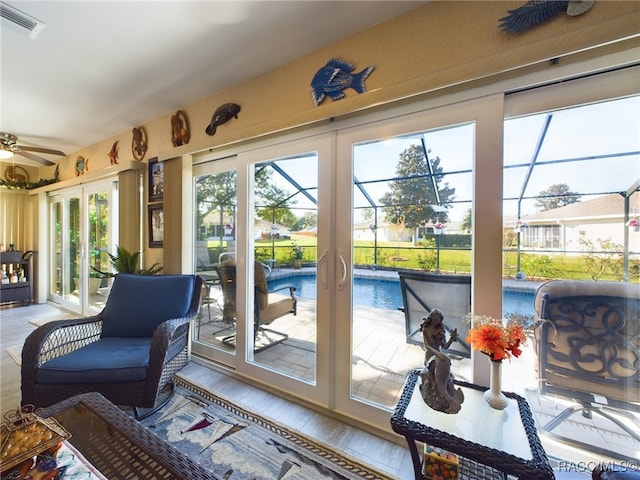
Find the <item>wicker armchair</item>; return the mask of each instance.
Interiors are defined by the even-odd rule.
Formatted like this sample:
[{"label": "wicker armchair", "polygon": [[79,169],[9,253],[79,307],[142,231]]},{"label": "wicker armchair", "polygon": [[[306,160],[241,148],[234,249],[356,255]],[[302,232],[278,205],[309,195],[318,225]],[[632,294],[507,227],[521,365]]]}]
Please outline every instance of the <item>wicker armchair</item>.
[{"label": "wicker armchair", "polygon": [[613,422],[633,438],[640,443],[640,423],[631,412],[640,412],[640,285],[618,282],[569,281],[557,280],[542,284],[536,292],[534,305],[538,321],[534,336],[540,394],[560,396],[575,402],[546,424],[541,426],[542,430],[560,440],[607,454],[611,453],[596,446],[583,444],[577,439],[565,437],[552,431],[575,413],[579,412],[588,419],[595,413]]},{"label": "wicker armchair", "polygon": [[197,314],[203,281],[195,275],[158,275],[148,276],[119,274],[115,278],[104,309],[98,315],[80,319],[54,321],[37,328],[26,340],[22,352],[22,403],[46,407],[75,395],[94,391],[99,392],[115,404],[134,407],[135,416],[141,417],[139,408],[154,408],[159,392],[167,385],[172,386],[173,375],[188,363],[189,322]]}]

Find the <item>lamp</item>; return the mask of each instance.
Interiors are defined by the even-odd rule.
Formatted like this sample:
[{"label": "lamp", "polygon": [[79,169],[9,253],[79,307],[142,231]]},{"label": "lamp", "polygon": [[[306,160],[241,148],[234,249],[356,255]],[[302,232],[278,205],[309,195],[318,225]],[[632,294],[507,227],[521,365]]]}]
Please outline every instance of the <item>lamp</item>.
[{"label": "lamp", "polygon": [[13,158],[14,154],[11,150],[5,149],[4,147],[0,146],[0,160],[7,160]]}]

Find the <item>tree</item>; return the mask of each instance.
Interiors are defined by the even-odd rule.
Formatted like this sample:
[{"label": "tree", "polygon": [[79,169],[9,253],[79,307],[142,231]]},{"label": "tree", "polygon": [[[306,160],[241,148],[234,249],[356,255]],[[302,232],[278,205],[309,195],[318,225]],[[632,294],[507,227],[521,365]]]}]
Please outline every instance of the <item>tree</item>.
[{"label": "tree", "polygon": [[[210,214],[215,211],[220,212],[220,221],[222,222],[225,215],[230,218],[235,218],[236,194],[236,171],[228,171],[197,178],[195,187],[197,212],[197,223],[198,227],[203,226],[204,219]],[[203,240],[207,237],[207,233],[202,231],[198,228],[198,240]]]},{"label": "tree", "polygon": [[461,230],[465,231],[466,232],[471,232],[472,228],[472,209],[470,208],[466,210],[466,211],[460,226]]},{"label": "tree", "polygon": [[[407,228],[413,228],[431,221],[447,222],[447,211],[436,212],[432,206],[447,207],[455,197],[455,189],[449,187],[447,183],[440,187],[443,176],[439,157],[428,159],[421,145],[412,145],[400,154],[400,158],[396,170],[396,180],[390,181],[389,190],[378,200],[383,204],[387,222],[403,225]],[[427,161],[431,161],[431,172],[429,168]],[[440,201],[436,194],[436,188]]]},{"label": "tree", "polygon": [[569,186],[563,183],[564,184],[553,184],[547,189],[539,192],[539,198],[536,202],[535,206],[538,211],[543,211],[550,210],[576,203],[580,201],[580,195],[576,192],[570,191]]},{"label": "tree", "polygon": [[[201,226],[207,216],[213,212],[219,212],[220,223],[226,218],[235,218],[237,188],[235,171],[227,171],[220,173],[199,177],[196,184],[197,225]],[[273,170],[264,165],[257,165],[255,172],[255,183],[256,215],[271,222],[287,226],[291,226],[297,221],[290,209],[290,205],[295,204],[295,200],[291,199],[289,193],[276,186],[272,180]],[[207,233],[199,230],[199,240],[206,239]]]}]

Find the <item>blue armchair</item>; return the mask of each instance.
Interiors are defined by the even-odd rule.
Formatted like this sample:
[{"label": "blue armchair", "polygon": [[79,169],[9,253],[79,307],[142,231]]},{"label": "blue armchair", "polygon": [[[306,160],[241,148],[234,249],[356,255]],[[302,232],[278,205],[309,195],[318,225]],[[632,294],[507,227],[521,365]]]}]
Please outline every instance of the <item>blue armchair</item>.
[{"label": "blue armchair", "polygon": [[119,274],[115,278],[104,309],[96,316],[78,319],[54,321],[37,328],[26,340],[22,352],[22,403],[46,407],[77,394],[97,391],[116,404],[134,407],[135,416],[141,418],[140,408],[153,408],[160,392],[167,385],[172,386],[173,375],[188,363],[189,322],[197,314],[203,281],[195,275],[156,275],[148,276]]}]

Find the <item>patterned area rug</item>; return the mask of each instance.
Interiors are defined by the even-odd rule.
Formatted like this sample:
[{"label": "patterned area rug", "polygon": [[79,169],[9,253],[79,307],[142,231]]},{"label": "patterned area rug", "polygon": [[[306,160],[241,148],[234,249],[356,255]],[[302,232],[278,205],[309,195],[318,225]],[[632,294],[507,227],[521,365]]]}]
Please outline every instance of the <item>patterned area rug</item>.
[{"label": "patterned area rug", "polygon": [[177,391],[171,401],[162,410],[143,420],[143,424],[198,462],[225,480],[314,480],[325,479],[348,480],[388,480],[388,478],[355,460],[333,450],[328,446],[319,443],[256,414],[243,409],[225,399],[178,378],[176,382]]}]

